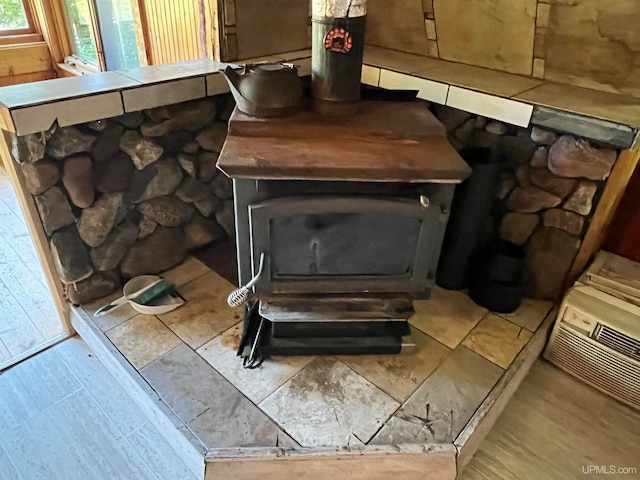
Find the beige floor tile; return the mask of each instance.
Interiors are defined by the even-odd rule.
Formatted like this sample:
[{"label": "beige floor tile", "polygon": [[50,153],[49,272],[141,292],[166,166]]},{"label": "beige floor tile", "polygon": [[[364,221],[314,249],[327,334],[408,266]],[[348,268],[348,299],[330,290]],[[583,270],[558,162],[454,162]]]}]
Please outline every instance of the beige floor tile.
[{"label": "beige floor tile", "polygon": [[389,445],[427,443],[450,443],[456,438],[502,375],[504,371],[495,364],[466,348],[461,346],[456,348],[403,405],[376,435],[370,443],[376,445]]},{"label": "beige floor tile", "polygon": [[263,363],[260,368],[250,370],[243,368],[241,358],[236,355],[237,349],[241,338],[243,326],[241,322],[207,343],[196,351],[202,357],[213,367],[224,376],[239,390],[255,403],[258,404],[271,394],[314,359],[314,356],[292,356],[272,357]]},{"label": "beige floor tile", "polygon": [[341,362],[331,358],[317,358],[258,406],[277,422],[293,438],[303,446],[345,446],[350,444],[352,435],[365,443],[373,436],[400,404]]},{"label": "beige floor tile", "polygon": [[462,344],[496,364],[505,369],[508,368],[517,355],[533,336],[531,332],[494,314],[488,313],[464,340]]},{"label": "beige floor tile", "polygon": [[194,257],[189,256],[182,264],[160,274],[164,278],[172,282],[177,286],[180,287],[212,271],[203,263]]},{"label": "beige floor tile", "polygon": [[138,315],[108,331],[106,335],[135,368],[139,369],[147,365],[180,344],[181,340],[155,316],[145,315]]},{"label": "beige floor tile", "polygon": [[416,329],[412,329],[412,335],[417,347],[417,353],[410,355],[383,355],[349,356],[341,357],[341,360],[361,375],[384,391],[399,402],[404,402],[442,362],[452,350]]},{"label": "beige floor tile", "polygon": [[193,349],[197,349],[241,320],[243,313],[243,307],[235,309],[229,307],[226,301],[228,295],[235,287],[213,271],[179,288],[181,293],[188,301],[181,307],[171,312],[158,316],[162,321],[187,344]]},{"label": "beige floor tile", "polygon": [[93,320],[103,332],[106,332],[139,314],[139,313],[129,305],[125,305],[104,315],[97,317],[92,316],[98,309],[122,296],[122,291],[118,290],[109,296],[96,300],[82,306],[87,314],[91,315]]},{"label": "beige floor tile", "polygon": [[435,287],[429,300],[414,300],[415,315],[409,320],[412,325],[450,348],[455,348],[477,324],[488,311],[477,305],[464,292],[446,290],[439,287]]},{"label": "beige floor tile", "polygon": [[553,301],[539,300],[525,298],[520,306],[515,312],[508,314],[497,313],[497,315],[510,321],[515,324],[532,332],[536,331],[546,317],[553,305]]}]

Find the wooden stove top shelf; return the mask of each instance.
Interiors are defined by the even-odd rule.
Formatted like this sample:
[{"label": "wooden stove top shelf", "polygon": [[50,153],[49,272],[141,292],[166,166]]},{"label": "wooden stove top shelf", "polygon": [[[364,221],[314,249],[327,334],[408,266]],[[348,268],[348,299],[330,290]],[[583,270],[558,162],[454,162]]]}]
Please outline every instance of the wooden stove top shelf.
[{"label": "wooden stove top shelf", "polygon": [[421,102],[390,102],[372,101],[362,103],[360,112],[351,116],[338,117],[324,116],[309,110],[290,116],[266,119],[248,116],[236,109],[230,118],[228,135],[217,164],[220,169],[231,178],[243,178],[273,180],[315,180],[338,181],[434,183],[460,183],[471,173],[471,169],[447,141],[445,129]]}]

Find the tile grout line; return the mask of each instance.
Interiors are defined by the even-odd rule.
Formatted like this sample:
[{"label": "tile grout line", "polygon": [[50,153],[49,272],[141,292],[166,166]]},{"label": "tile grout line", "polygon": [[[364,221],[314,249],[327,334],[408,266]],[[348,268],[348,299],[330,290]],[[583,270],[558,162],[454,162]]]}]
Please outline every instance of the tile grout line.
[{"label": "tile grout line", "polygon": [[[117,424],[108,414],[100,404],[95,396],[76,373],[71,368],[64,359],[60,357],[62,361],[72,372],[89,396],[94,402],[96,407],[119,434],[114,440],[122,440],[129,448],[129,450],[135,454],[151,475],[157,480],[161,480],[152,469],[150,465],[137,451],[130,442],[130,437],[138,432],[147,425],[155,426],[150,422],[149,418],[142,413],[146,420],[138,427],[127,434],[118,428]],[[117,382],[111,373],[107,370],[105,366],[95,353],[92,352],[93,358],[95,358],[105,370],[106,374],[110,376]],[[128,400],[135,404],[134,400],[130,396],[124,388],[122,389]],[[161,396],[156,392],[159,398],[163,398]],[[140,375],[144,380],[146,383],[146,379]],[[149,383],[150,387],[155,391]],[[162,401],[168,406],[164,400]]]},{"label": "tile grout line", "polygon": [[[262,411],[262,408],[258,405],[263,402],[288,382],[314,360],[314,358],[297,371],[292,374],[288,377],[280,384],[276,387],[274,391],[270,393],[264,398],[257,402],[254,401],[246,395],[234,384],[232,379],[229,378],[220,371],[213,365],[209,362],[196,350],[193,351],[201,358],[212,368],[230,383],[237,390],[242,394],[254,405]],[[210,342],[221,336],[223,334],[220,334],[215,337],[204,344],[200,347],[198,349],[203,347]],[[239,324],[236,324],[230,328],[233,328]]]},{"label": "tile grout line", "polygon": [[[220,372],[200,355],[197,351],[185,343],[186,346],[190,349],[211,368],[217,373],[227,382],[231,385],[232,388],[253,405],[275,425],[282,431],[286,433],[290,437],[297,443],[300,444],[293,436],[286,431],[282,425],[274,419],[261,408],[258,403],[256,403],[236,387],[233,382]],[[308,364],[290,377],[271,394],[259,403],[261,403],[282,387],[292,378],[309,365],[310,361]],[[204,413],[212,407],[207,407],[205,410],[189,421],[190,422]],[[200,440],[197,434],[193,432],[187,423],[185,423],[188,429]],[[216,338],[222,334],[220,334],[213,338]],[[209,450],[213,448],[205,447]]]},{"label": "tile grout line", "polygon": [[[108,420],[112,424],[116,431],[118,431],[123,438],[127,436],[127,435],[119,429],[115,422],[102,407],[95,396],[80,377],[61,355],[57,355],[63,363],[70,371],[79,383],[86,391],[89,396],[94,402],[97,408]],[[95,358],[105,370],[107,375],[113,376],[106,368],[106,367],[98,357],[91,350],[92,354],[91,358]],[[136,404],[124,389],[123,390],[126,396],[132,403]],[[147,423],[148,419],[147,418],[143,425]]]},{"label": "tile grout line", "polygon": [[488,315],[492,315],[496,316],[505,321],[519,328],[520,330],[517,338],[519,338],[521,331],[525,330],[530,333],[532,333],[523,327],[512,322],[507,319],[502,317],[498,314],[491,311],[487,311],[487,312],[473,328],[464,338],[459,345],[464,347],[500,368],[505,372],[513,363],[517,357],[520,352],[531,342],[533,338],[533,333],[529,340],[518,350],[513,358],[510,362],[508,366],[505,368],[500,365],[493,360],[484,356],[484,355],[465,345],[463,345],[464,341],[471,335],[481,321],[485,319]]},{"label": "tile grout line", "polygon": [[[42,338],[41,340],[37,340],[42,343],[47,341],[39,330],[33,322],[24,308],[20,302],[16,299],[14,294],[9,289],[6,285],[3,279],[0,276],[0,286],[4,286],[10,297],[14,300],[16,305],[24,314],[29,323]],[[23,352],[28,350],[34,346],[25,349],[21,352],[17,354],[10,353],[12,358],[19,356]]]},{"label": "tile grout line", "polygon": [[141,464],[145,467],[147,471],[151,476],[157,480],[162,480],[152,469],[148,462],[140,455],[136,448],[133,448],[133,446],[130,442],[128,436],[123,436],[119,439],[126,444],[130,453],[137,457]]},{"label": "tile grout line", "polygon": [[11,455],[8,454],[7,450],[3,446],[1,442],[0,443],[0,451],[2,451],[5,455],[9,462],[13,467],[15,471],[19,476],[20,478],[15,480],[24,480],[24,477],[18,466],[12,458]]},{"label": "tile grout line", "polygon": [[[452,348],[445,344],[441,341],[433,337],[428,333],[423,330],[416,325],[415,325],[410,322],[409,321],[410,326],[416,329],[420,332],[439,344],[445,347],[451,351],[455,350],[462,342],[466,336],[455,346],[457,347]],[[473,330],[477,324],[477,322],[472,329]]]},{"label": "tile grout line", "polygon": [[[4,343],[1,337],[0,340],[0,346],[1,346],[5,349],[9,356],[10,357],[6,360],[9,361],[16,356],[13,356],[7,347]],[[0,375],[2,371],[0,369]],[[0,362],[0,363],[4,363],[5,362]]]}]

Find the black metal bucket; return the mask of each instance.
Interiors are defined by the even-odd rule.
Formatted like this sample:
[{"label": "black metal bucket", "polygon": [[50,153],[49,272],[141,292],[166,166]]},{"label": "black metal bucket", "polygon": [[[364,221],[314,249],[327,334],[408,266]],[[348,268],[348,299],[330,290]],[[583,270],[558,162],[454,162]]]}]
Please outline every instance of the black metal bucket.
[{"label": "black metal bucket", "polygon": [[361,94],[361,78],[364,44],[366,16],[338,18],[312,16],[312,90],[316,109],[322,113],[333,114],[345,114],[352,113],[356,110]]}]

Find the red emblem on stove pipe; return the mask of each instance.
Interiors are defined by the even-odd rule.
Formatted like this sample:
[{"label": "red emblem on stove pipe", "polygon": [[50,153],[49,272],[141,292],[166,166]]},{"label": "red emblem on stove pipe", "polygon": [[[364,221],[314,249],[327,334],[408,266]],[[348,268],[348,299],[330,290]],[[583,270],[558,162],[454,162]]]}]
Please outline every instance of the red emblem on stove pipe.
[{"label": "red emblem on stove pipe", "polygon": [[339,53],[347,53],[351,50],[353,42],[351,35],[343,28],[335,28],[329,31],[325,37],[324,45],[326,50]]}]

